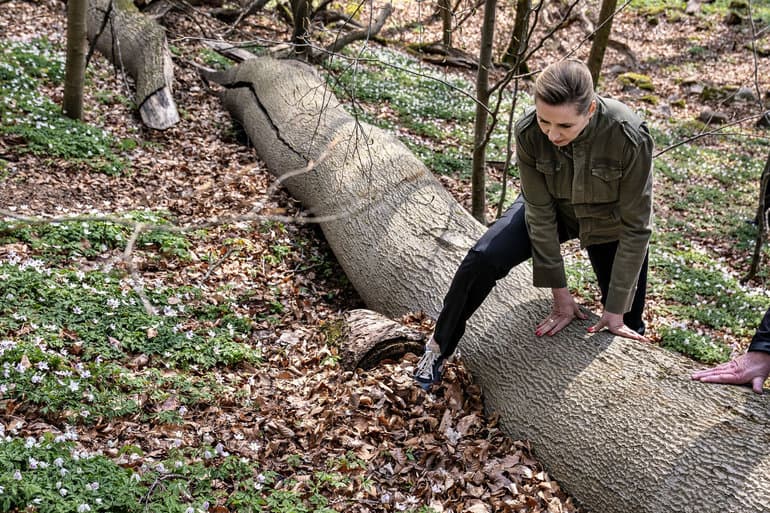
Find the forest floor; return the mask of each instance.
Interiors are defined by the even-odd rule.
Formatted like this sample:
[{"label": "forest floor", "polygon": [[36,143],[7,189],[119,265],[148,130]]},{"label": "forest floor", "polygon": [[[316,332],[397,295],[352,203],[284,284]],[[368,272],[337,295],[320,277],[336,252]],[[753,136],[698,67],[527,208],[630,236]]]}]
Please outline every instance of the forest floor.
[{"label": "forest floor", "polygon": [[[140,375],[149,376],[153,370],[195,380],[205,377],[221,386],[213,397],[189,402],[181,388],[166,387],[162,395],[138,394],[139,411],[125,416],[74,421],[68,412],[52,412],[11,395],[0,397],[0,434],[21,438],[76,431],[78,446],[142,473],[170,459],[175,450],[210,448],[217,453],[208,465],[217,466],[224,454],[238,455],[264,474],[278,475],[271,490],[295,493],[311,512],[310,497],[325,495],[327,507],[337,511],[474,511],[574,512],[580,510],[535,459],[527,442],[508,439],[483,411],[482,392],[460,362],[452,363],[441,386],[428,394],[413,385],[410,375],[417,358],[414,354],[368,371],[346,372],[340,369],[338,340],[331,334],[346,311],[364,306],[347,281],[316,225],[265,222],[253,214],[295,217],[302,207],[282,189],[269,190],[274,180],[250,148],[239,143],[217,94],[199,76],[200,38],[221,35],[229,27],[209,15],[210,7],[184,5],[162,17],[175,56],[176,98],[183,121],[162,133],[144,128],[133,109],[129,84],[96,54],[89,67],[85,120],[132,144],[123,152],[131,170],[118,174],[94,173],[86,162],[24,152],[24,138],[0,133],[0,156],[5,163],[0,180],[0,210],[7,215],[43,218],[163,210],[177,227],[241,217],[252,221],[227,222],[189,235],[191,245],[185,258],[157,254],[157,247],[137,247],[132,260],[145,283],[196,288],[200,304],[230,307],[237,315],[251,320],[247,344],[260,352],[259,360],[198,370],[171,365],[160,355],[129,354],[120,364]],[[745,44],[760,27],[724,24],[722,14],[688,16],[673,7],[644,17],[636,10],[619,14],[612,35],[633,53],[608,50],[601,90],[639,108],[661,125],[692,122],[706,108],[723,113],[732,121],[757,113],[758,101],[728,101],[720,91],[736,86],[759,89],[765,102],[770,90],[768,56],[756,60]],[[44,36],[62,49],[66,32],[65,5],[57,1],[0,2],[0,40],[27,41]],[[244,19],[229,39],[283,41],[291,34],[280,16],[268,12]],[[576,57],[585,57],[589,45],[576,46],[585,34],[578,18],[558,40],[550,41],[529,63],[533,70],[577,47]],[[60,266],[84,270],[111,268],[128,272],[121,247],[90,257],[72,256]],[[220,513],[240,510],[231,503],[235,485],[224,479],[214,484],[207,507]],[[440,27],[436,22],[392,33],[391,40],[403,43],[437,41]],[[474,55],[478,46],[479,13],[474,13],[455,35],[455,45]],[[41,257],[33,242],[0,243],[0,258],[16,262]],[[651,75],[657,101],[616,79],[623,70]],[[391,22],[402,25],[428,16],[424,2],[397,4]],[[713,148],[740,143],[748,156],[763,160],[766,148],[755,149],[733,138],[704,138]],[[442,176],[443,182],[465,206],[469,200],[467,180]],[[501,8],[495,49],[504,48],[512,21]],[[400,321],[427,334],[432,322],[417,311]],[[746,258],[737,248],[725,243],[721,254],[728,263]],[[42,89],[54,102],[61,103],[62,85],[49,83]],[[666,310],[652,308],[651,333]],[[203,510],[205,501],[192,492],[191,507]],[[746,133],[757,135],[752,120],[738,126]],[[747,341],[734,336],[728,340],[739,352]],[[453,73],[473,79],[472,70],[452,69]],[[673,206],[659,205],[659,216],[668,216]],[[701,94],[704,86],[717,91],[711,98]],[[559,13],[552,9],[543,15],[553,21]],[[337,477],[323,482],[320,471]],[[174,412],[173,422],[158,414]],[[750,203],[741,211],[750,218]]]}]

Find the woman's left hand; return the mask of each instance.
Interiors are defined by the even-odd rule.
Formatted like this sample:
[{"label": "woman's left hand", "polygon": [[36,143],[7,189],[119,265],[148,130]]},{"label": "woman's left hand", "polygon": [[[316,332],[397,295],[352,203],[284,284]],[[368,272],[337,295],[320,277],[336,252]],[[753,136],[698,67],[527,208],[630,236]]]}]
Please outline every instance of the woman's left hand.
[{"label": "woman's left hand", "polygon": [[553,302],[552,310],[548,317],[542,321],[537,325],[535,334],[539,337],[544,335],[553,336],[569,324],[576,318],[582,319],[586,319],[587,315],[582,312],[572,296],[568,288],[552,288]]},{"label": "woman's left hand", "polygon": [[625,325],[623,319],[623,315],[604,311],[598,323],[593,326],[588,328],[588,332],[593,333],[600,331],[605,328],[615,335],[626,338],[639,341],[650,342],[647,338]]}]

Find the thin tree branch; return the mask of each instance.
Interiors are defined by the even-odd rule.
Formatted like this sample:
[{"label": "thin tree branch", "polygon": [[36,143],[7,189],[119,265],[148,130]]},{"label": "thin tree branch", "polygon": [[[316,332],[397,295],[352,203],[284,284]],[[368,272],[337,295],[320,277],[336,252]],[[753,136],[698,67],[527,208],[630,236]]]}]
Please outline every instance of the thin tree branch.
[{"label": "thin tree branch", "polygon": [[344,36],[335,40],[327,49],[326,52],[333,53],[339,52],[343,48],[354,41],[361,40],[367,40],[380,32],[386,21],[392,12],[393,8],[391,4],[386,4],[380,11],[377,17],[366,27],[360,30],[349,32]]},{"label": "thin tree branch", "polygon": [[209,278],[213,271],[222,265],[231,255],[240,253],[240,250],[233,247],[229,247],[225,254],[213,264],[209,266],[207,271],[203,277],[199,281],[200,283],[205,282]]},{"label": "thin tree branch", "polygon": [[757,101],[760,111],[764,111],[764,106],[762,102],[762,93],[758,76],[758,59],[756,43],[757,35],[756,26],[753,19],[752,6],[752,1],[748,0],[748,10],[751,29],[752,34],[751,45],[754,69],[753,68],[754,87],[757,94]]},{"label": "thin tree branch", "polygon": [[123,253],[123,260],[131,276],[134,290],[140,299],[148,316],[155,316],[157,312],[150,302],[145,293],[142,284],[142,280],[138,273],[132,254],[136,242],[140,234],[145,230],[146,226],[142,223],[137,223],[134,228],[133,232],[127,243]]},{"label": "thin tree branch", "polygon": [[232,33],[238,26],[244,18],[253,14],[262,9],[266,5],[269,0],[253,0],[244,8],[243,8],[237,18],[231,25],[223,34],[224,38],[225,37]]},{"label": "thin tree branch", "polygon": [[653,154],[653,158],[656,158],[661,155],[680,146],[707,136],[716,134],[725,129],[751,120],[759,118],[762,114],[747,116],[732,122],[720,126],[712,130],[694,135],[671,145]]}]

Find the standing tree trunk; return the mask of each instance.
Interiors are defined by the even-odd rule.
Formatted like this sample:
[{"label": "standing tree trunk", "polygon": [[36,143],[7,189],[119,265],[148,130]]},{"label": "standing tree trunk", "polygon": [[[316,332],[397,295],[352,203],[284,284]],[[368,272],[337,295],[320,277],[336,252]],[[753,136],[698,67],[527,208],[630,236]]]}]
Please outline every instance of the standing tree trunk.
[{"label": "standing tree trunk", "polygon": [[293,52],[295,56],[306,61],[309,53],[309,35],[311,12],[311,4],[310,0],[291,0],[293,25],[294,23],[292,38]]},{"label": "standing tree trunk", "polygon": [[151,18],[141,14],[131,0],[89,0],[87,28],[89,42],[94,42],[97,49],[111,61],[117,68],[124,70],[135,80],[136,100],[143,122],[151,128],[162,130],[174,125],[180,120],[172,94],[173,67],[163,27],[158,24]]},{"label": "standing tree trunk", "polygon": [[[488,409],[499,413],[502,428],[514,439],[529,439],[538,458],[570,494],[596,513],[687,513],[716,512],[767,513],[770,495],[770,398],[736,387],[711,386],[689,379],[696,364],[684,357],[654,346],[599,333],[589,337],[584,329],[597,319],[574,325],[547,340],[534,336],[534,324],[551,310],[547,292],[531,287],[531,267],[522,264],[502,280],[471,320],[461,346],[466,365],[483,388]],[[325,236],[347,275],[369,308],[393,317],[421,309],[435,317],[454,271],[469,247],[485,230],[466,213],[414,155],[393,136],[352,118],[330,94],[319,76],[303,64],[257,58],[210,77],[227,88],[222,98],[228,110],[244,127],[261,159],[297,199],[320,219]]]},{"label": "standing tree trunk", "polygon": [[63,102],[63,113],[68,117],[78,120],[82,120],[83,100],[83,94],[85,78],[86,48],[86,25],[88,0],[69,0],[67,7],[67,48]]},{"label": "standing tree trunk", "polygon": [[513,67],[515,74],[521,74],[529,72],[526,62],[522,59],[526,50],[528,21],[531,8],[531,0],[517,0],[514,24],[510,41],[502,60]]},{"label": "standing tree trunk", "polygon": [[438,7],[441,15],[442,25],[442,44],[447,49],[452,47],[452,11],[451,0],[439,0],[439,5]]},{"label": "standing tree trunk", "polygon": [[486,168],[487,124],[489,116],[489,71],[492,65],[492,55],[495,21],[496,0],[485,0],[484,15],[481,36],[480,50],[476,84],[476,105],[474,129],[474,147],[472,161],[472,214],[475,219],[482,223],[486,224],[486,185]]},{"label": "standing tree trunk", "polygon": [[758,204],[755,220],[757,231],[754,248],[749,270],[745,276],[740,280],[744,283],[754,278],[758,272],[761,261],[762,249],[766,238],[768,226],[768,209],[770,209],[770,154],[769,154],[760,178],[760,182]]},{"label": "standing tree trunk", "polygon": [[598,85],[599,79],[604,56],[610,37],[612,25],[612,20],[617,4],[617,0],[602,0],[602,3],[598,22],[587,64],[592,76],[595,89]]}]

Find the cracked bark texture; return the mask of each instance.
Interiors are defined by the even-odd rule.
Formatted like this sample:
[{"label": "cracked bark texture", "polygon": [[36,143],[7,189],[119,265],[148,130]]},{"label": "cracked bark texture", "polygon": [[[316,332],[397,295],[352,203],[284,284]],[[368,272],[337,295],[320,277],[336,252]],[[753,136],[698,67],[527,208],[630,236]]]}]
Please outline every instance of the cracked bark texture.
[{"label": "cracked bark texture", "polygon": [[172,93],[173,77],[173,65],[168,47],[164,28],[153,19],[139,12],[131,0],[89,0],[88,5],[87,32],[89,42],[111,61],[116,68],[122,69],[135,80],[136,100],[142,120],[148,127],[161,130],[171,127],[180,120]]},{"label": "cracked bark texture", "polygon": [[[525,263],[502,280],[471,321],[459,348],[466,364],[484,390],[487,407],[499,413],[502,427],[512,438],[531,440],[536,456],[569,493],[594,513],[637,513],[703,512],[762,513],[770,512],[770,399],[742,388],[713,386],[691,381],[689,375],[696,365],[687,359],[654,346],[616,338],[604,332],[588,337],[585,331],[597,318],[575,323],[561,334],[547,339],[534,337],[535,324],[550,311],[549,293],[531,286],[531,268]],[[390,134],[356,120],[347,113],[312,69],[300,63],[258,58],[211,77],[226,87],[222,100],[234,118],[243,125],[262,161],[312,213],[323,218],[322,230],[345,272],[369,308],[391,316],[421,309],[435,317],[454,271],[470,245],[485,231],[440,185],[416,157]]]}]

